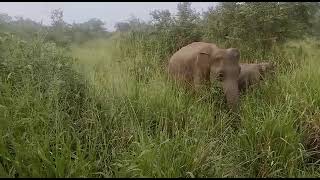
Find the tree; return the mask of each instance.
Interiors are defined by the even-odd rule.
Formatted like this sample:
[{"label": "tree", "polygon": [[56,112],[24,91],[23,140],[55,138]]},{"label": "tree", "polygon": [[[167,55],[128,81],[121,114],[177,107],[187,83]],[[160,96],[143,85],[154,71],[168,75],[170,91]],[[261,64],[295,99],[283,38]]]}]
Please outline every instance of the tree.
[{"label": "tree", "polygon": [[231,44],[236,45],[240,43],[245,44],[253,48],[258,48],[262,47],[265,49],[271,48],[275,38],[277,43],[282,43],[289,39],[300,38],[307,34],[310,29],[311,25],[310,21],[312,20],[316,11],[315,3],[309,3],[301,2],[297,3],[275,2],[245,2],[241,3],[231,2],[222,2],[214,9],[209,9],[205,16],[206,26],[206,36],[211,39],[228,41]]},{"label": "tree", "polygon": [[130,24],[126,22],[119,22],[115,24],[116,31],[124,32],[129,31],[130,27]]},{"label": "tree", "polygon": [[71,30],[71,26],[64,22],[63,17],[63,11],[60,9],[56,9],[51,12],[51,25],[52,25],[47,36],[47,40],[50,40],[55,42],[60,45],[65,46],[71,42],[72,37],[69,35]]},{"label": "tree", "polygon": [[0,13],[0,24],[4,23],[8,23],[12,21],[12,17],[7,14],[3,13]]},{"label": "tree", "polygon": [[192,42],[201,40],[201,33],[199,28],[200,26],[200,14],[191,8],[191,2],[180,2],[182,3],[178,3],[177,8],[178,12],[177,13],[177,18],[174,19],[175,23],[174,30],[175,35],[179,38],[175,40],[179,43],[177,47],[178,48],[180,48]]},{"label": "tree", "polygon": [[94,18],[93,18],[88,21],[82,24],[85,26],[88,26],[88,29],[91,31],[96,32],[100,32],[105,31],[104,24],[105,26],[104,21],[103,23],[100,19]]},{"label": "tree", "polygon": [[164,28],[168,28],[173,25],[173,18],[171,16],[171,12],[170,14],[169,10],[155,10],[150,13],[150,14],[152,17],[152,22],[156,27],[157,28],[163,29]]},{"label": "tree", "polygon": [[51,21],[53,22],[50,24],[54,27],[62,26],[64,25],[63,16],[63,11],[60,9],[56,9],[52,11],[51,14]]},{"label": "tree", "polygon": [[320,38],[320,33],[319,28],[320,30],[320,12],[319,10],[315,13],[315,17],[312,21],[312,29],[311,31],[312,35],[317,36],[315,37]]},{"label": "tree", "polygon": [[178,9],[177,16],[177,22],[181,24],[188,23],[192,23],[196,21],[199,17],[199,15],[196,11],[191,8],[191,2],[182,2],[177,4],[177,11]]}]

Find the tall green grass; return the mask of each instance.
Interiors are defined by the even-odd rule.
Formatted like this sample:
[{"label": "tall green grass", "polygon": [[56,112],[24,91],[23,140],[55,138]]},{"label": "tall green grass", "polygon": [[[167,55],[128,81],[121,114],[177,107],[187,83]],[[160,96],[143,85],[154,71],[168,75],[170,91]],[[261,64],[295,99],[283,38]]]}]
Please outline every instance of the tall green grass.
[{"label": "tall green grass", "polygon": [[[271,60],[285,60],[284,64],[279,63],[279,70],[274,78],[270,78],[241,96],[240,123],[237,129],[232,127],[234,119],[225,108],[223,96],[218,88],[212,88],[196,98],[169,82],[165,70],[166,56],[160,48],[147,49],[143,41],[131,41],[122,37],[117,37],[106,40],[91,41],[80,46],[74,45],[71,52],[65,52],[51,44],[36,42],[19,49],[19,43],[11,39],[13,52],[4,43],[0,46],[4,52],[1,58],[2,67],[1,74],[0,118],[1,122],[0,157],[0,177],[19,177],[315,177],[319,175],[318,165],[310,160],[312,152],[306,148],[305,139],[312,134],[306,125],[310,121],[315,122],[319,119],[320,91],[318,63],[317,59],[320,55],[316,50],[316,43],[311,40],[289,44],[280,55],[270,55]],[[36,63],[41,62],[35,73],[20,71],[20,67],[29,67],[29,62]],[[54,67],[60,67],[63,62],[67,62],[60,71]],[[21,74],[14,76],[10,73],[17,70]],[[16,81],[8,81],[12,77]]]}]

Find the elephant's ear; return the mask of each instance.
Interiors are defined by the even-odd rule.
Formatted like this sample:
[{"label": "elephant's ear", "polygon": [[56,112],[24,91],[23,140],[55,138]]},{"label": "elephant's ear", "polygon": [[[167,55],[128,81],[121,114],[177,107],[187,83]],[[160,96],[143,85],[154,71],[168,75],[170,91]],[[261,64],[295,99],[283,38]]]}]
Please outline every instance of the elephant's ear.
[{"label": "elephant's ear", "polygon": [[210,56],[211,54],[212,49],[208,47],[204,47],[206,48],[202,48],[199,52],[199,54],[204,54]]},{"label": "elephant's ear", "polygon": [[259,66],[259,72],[261,73],[265,73],[267,70],[268,69],[272,66],[270,63],[260,63]]},{"label": "elephant's ear", "polygon": [[272,63],[263,63],[259,64],[259,71],[261,74],[272,73],[274,71],[275,65]]},{"label": "elephant's ear", "polygon": [[205,53],[201,52],[200,52],[197,57],[196,62],[197,67],[198,67],[204,70],[208,69],[210,65],[210,55],[208,53],[204,52]]},{"label": "elephant's ear", "polygon": [[264,79],[265,75],[266,77],[267,71],[269,71],[269,66],[272,64],[265,63],[262,63],[258,64],[258,67],[260,75],[260,79]]},{"label": "elephant's ear", "polygon": [[208,55],[209,57],[209,53],[205,52],[199,52],[199,54],[201,54]]},{"label": "elephant's ear", "polygon": [[262,74],[265,72],[266,68],[267,67],[263,64],[258,64],[258,68],[261,75]]}]

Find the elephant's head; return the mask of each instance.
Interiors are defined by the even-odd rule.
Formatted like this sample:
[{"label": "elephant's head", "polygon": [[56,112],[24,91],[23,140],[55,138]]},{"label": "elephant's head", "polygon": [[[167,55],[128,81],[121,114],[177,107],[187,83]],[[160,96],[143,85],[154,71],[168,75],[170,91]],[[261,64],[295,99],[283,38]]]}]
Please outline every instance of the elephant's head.
[{"label": "elephant's head", "polygon": [[233,111],[237,108],[239,100],[239,96],[238,79],[241,69],[240,64],[239,66],[240,53],[238,49],[232,48],[228,48],[230,49],[216,49],[212,51],[211,58],[212,61],[210,69],[210,73],[211,79],[215,79],[221,82],[226,97],[227,103],[227,104]]},{"label": "elephant's head", "polygon": [[274,73],[275,68],[275,64],[267,62],[262,62],[264,63],[259,63],[259,71],[262,76],[262,79],[266,74],[270,74]]}]

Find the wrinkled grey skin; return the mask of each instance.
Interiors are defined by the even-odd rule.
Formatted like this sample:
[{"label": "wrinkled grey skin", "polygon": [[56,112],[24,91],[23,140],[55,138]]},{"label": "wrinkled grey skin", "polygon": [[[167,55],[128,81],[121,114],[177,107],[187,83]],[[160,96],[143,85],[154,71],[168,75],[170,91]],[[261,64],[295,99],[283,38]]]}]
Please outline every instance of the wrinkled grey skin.
[{"label": "wrinkled grey skin", "polygon": [[212,80],[217,80],[221,82],[227,102],[227,104],[232,110],[236,109],[238,105],[239,97],[238,80],[240,72],[240,66],[239,64],[240,54],[239,50],[234,48],[224,49],[217,47],[215,44],[202,42],[194,42],[184,47],[179,50],[170,58],[168,68],[169,74],[176,80],[185,82],[195,89],[195,91],[198,91],[202,85],[207,84]]},{"label": "wrinkled grey skin", "polygon": [[241,73],[240,73],[238,82],[240,91],[244,91],[248,89],[251,86],[259,83],[259,81],[263,80],[267,74],[272,74],[270,73],[274,72],[275,66],[271,63],[254,63],[250,64],[244,63],[242,64],[240,64],[241,69]]}]

